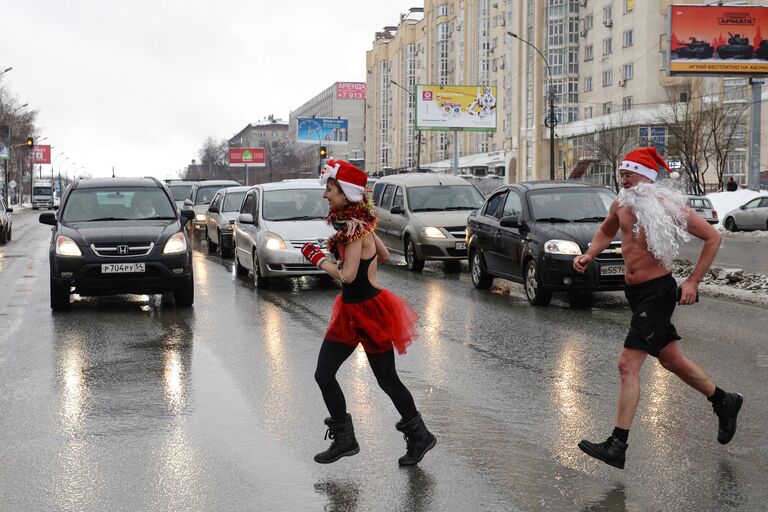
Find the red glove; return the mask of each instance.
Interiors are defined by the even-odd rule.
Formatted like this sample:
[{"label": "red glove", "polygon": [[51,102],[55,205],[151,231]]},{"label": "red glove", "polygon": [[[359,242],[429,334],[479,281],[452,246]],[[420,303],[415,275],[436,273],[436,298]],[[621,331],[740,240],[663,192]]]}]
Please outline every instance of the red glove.
[{"label": "red glove", "polygon": [[319,268],[322,264],[327,258],[318,245],[308,242],[302,246],[301,251],[304,257],[314,265]]}]

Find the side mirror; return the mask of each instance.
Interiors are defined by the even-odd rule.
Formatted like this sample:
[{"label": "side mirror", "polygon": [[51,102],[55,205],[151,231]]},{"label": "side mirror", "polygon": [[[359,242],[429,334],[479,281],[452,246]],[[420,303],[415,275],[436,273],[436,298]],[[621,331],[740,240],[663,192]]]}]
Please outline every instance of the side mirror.
[{"label": "side mirror", "polygon": [[194,203],[190,200],[192,199],[185,199],[184,202],[184,206],[194,207]]},{"label": "side mirror", "polygon": [[54,205],[53,208],[55,210],[59,210],[60,206],[61,205]]},{"label": "side mirror", "polygon": [[212,213],[219,213],[219,208],[211,206],[211,207],[208,208],[208,211]]},{"label": "side mirror", "polygon": [[39,217],[39,223],[54,226],[57,224],[56,218],[56,214],[52,212],[42,212]]},{"label": "side mirror", "polygon": [[500,219],[500,224],[502,227],[513,228],[521,228],[521,220],[519,215],[508,215],[510,216],[505,216]]},{"label": "side mirror", "polygon": [[195,214],[194,210],[185,209],[180,211],[180,216],[187,221],[191,221],[195,218]]},{"label": "side mirror", "polygon": [[13,213],[14,209],[13,211],[13,208],[8,208],[5,210],[9,213]]},{"label": "side mirror", "polygon": [[405,212],[403,206],[399,205],[394,205],[390,210],[390,214],[403,215]]},{"label": "side mirror", "polygon": [[252,214],[244,213],[238,215],[237,221],[241,224],[254,224],[254,222]]},{"label": "side mirror", "polygon": [[746,206],[745,205],[741,205],[740,207],[739,205],[739,209],[744,210],[746,209]]}]

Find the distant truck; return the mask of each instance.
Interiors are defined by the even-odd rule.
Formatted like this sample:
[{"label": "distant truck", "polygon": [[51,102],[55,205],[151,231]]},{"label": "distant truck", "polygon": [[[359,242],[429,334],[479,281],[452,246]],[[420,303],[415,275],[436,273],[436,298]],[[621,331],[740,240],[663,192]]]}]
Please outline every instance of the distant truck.
[{"label": "distant truck", "polygon": [[54,189],[52,181],[34,181],[32,193],[32,206],[34,210],[41,208],[52,209],[54,206]]}]

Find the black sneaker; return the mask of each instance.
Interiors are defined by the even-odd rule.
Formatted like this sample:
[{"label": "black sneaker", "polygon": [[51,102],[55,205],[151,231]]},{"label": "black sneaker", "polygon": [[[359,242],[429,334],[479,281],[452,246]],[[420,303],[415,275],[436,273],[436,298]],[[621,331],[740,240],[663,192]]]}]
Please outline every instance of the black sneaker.
[{"label": "black sneaker", "polygon": [[600,460],[612,466],[620,469],[624,469],[625,461],[625,454],[628,444],[612,436],[610,436],[604,443],[595,443],[585,440],[579,442],[578,447],[585,453],[590,456]]},{"label": "black sneaker", "polygon": [[738,393],[725,393],[723,400],[717,403],[713,403],[713,409],[719,420],[719,425],[717,439],[719,443],[724,445],[730,442],[735,434],[737,426],[737,417],[743,402],[743,396]]}]

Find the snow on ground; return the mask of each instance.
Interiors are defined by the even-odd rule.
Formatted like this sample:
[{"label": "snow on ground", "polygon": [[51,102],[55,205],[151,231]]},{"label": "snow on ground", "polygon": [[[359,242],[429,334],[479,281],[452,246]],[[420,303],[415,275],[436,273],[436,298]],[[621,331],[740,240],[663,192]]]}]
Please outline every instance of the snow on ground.
[{"label": "snow on ground", "polygon": [[[720,298],[745,303],[768,307],[768,276],[760,274],[749,274],[738,268],[725,269],[712,266],[705,275],[703,280],[699,287],[700,295]],[[673,275],[681,282],[687,278],[693,272],[694,264],[687,260],[676,260]]]},{"label": "snow on ground", "polygon": [[[714,208],[717,212],[720,220],[724,219],[727,213],[739,207],[755,197],[768,195],[768,191],[764,190],[758,192],[746,189],[739,189],[732,192],[718,192],[707,194],[706,198],[709,198]],[[721,221],[715,227],[722,227]]]}]

